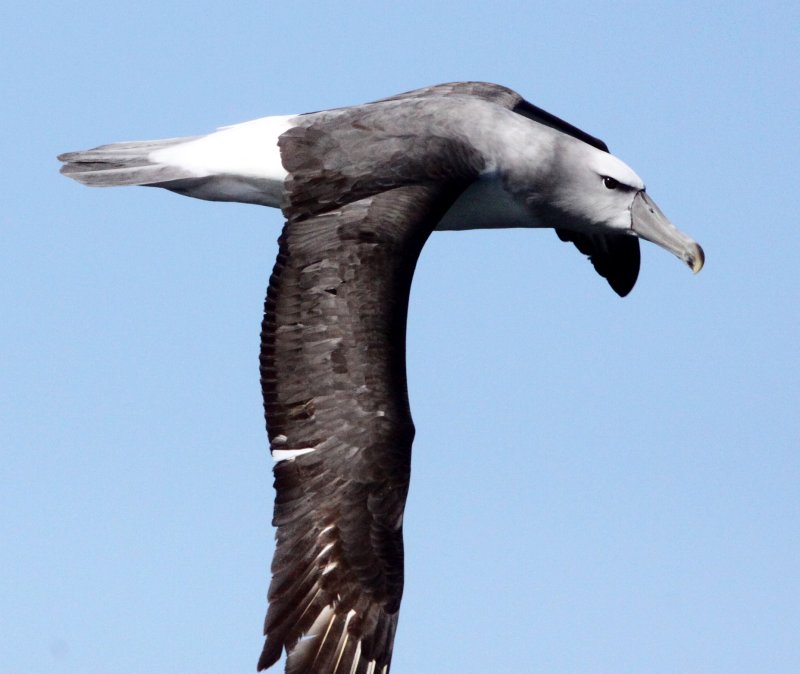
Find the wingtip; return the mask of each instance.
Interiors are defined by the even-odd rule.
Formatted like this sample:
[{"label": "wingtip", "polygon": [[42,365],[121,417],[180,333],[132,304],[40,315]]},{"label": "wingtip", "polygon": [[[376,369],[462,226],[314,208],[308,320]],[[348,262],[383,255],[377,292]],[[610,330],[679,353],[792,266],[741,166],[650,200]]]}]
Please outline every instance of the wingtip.
[{"label": "wingtip", "polygon": [[264,646],[258,660],[257,667],[257,672],[264,671],[276,663],[281,657],[283,649],[281,643],[275,640],[271,640],[267,638]]}]

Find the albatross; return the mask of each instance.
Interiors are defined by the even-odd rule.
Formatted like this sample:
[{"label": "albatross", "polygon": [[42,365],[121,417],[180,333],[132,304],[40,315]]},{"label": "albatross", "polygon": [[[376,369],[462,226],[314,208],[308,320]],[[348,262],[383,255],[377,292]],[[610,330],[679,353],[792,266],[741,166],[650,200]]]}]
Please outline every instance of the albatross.
[{"label": "albatross", "polygon": [[361,105],[296,115],[265,117],[200,136],[112,144],[61,155],[63,174],[89,186],[141,185],[159,187],[200,199],[250,203],[282,209],[285,221],[267,293],[261,335],[260,372],[267,429],[274,466],[276,540],[259,672],[276,663],[285,650],[287,674],[388,674],[404,582],[402,529],[414,430],[407,395],[405,353],[407,307],[414,268],[423,245],[434,230],[549,226],[563,241],[573,243],[619,296],[628,295],[637,280],[640,264],[639,238],[650,241],[679,257],[696,273],[705,263],[702,248],[672,224],[651,199],[640,176],[610,152],[604,142],[526,101],[510,88],[488,83],[458,82],[424,88]]}]

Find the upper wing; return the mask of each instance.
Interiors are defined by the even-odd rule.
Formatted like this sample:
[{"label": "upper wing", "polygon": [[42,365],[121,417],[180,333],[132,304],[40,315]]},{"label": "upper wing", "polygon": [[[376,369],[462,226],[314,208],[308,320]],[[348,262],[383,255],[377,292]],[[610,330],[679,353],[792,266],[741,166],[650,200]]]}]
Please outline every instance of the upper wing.
[{"label": "upper wing", "polygon": [[[633,287],[638,277],[640,262],[640,250],[638,238],[624,234],[588,235],[556,228],[556,233],[562,241],[573,242],[580,252],[588,256],[596,270],[621,297],[627,295]],[[578,139],[608,153],[608,147],[604,142],[529,102],[513,90],[496,84],[481,82],[453,82],[411,91],[383,100],[391,100],[436,95],[446,96],[459,95],[475,96],[504,107],[526,117]]]},{"label": "upper wing", "polygon": [[266,642],[258,664],[259,671],[276,662],[285,648],[288,674],[384,674],[388,671],[403,585],[402,519],[409,478],[410,454],[414,431],[408,405],[405,366],[405,333],[408,297],[417,256],[431,231],[461,189],[428,184],[399,187],[312,215],[286,207],[288,221],[279,240],[280,249],[267,294],[262,335],[261,376],[268,432],[275,464],[276,498],[273,523],[278,529],[265,629]]},{"label": "upper wing", "polygon": [[383,99],[384,101],[433,96],[451,96],[456,95],[477,97],[508,109],[533,120],[579,139],[603,151],[608,152],[608,147],[603,141],[583,131],[552,114],[530,103],[519,94],[508,87],[486,82],[451,82],[427,87],[407,92]]}]

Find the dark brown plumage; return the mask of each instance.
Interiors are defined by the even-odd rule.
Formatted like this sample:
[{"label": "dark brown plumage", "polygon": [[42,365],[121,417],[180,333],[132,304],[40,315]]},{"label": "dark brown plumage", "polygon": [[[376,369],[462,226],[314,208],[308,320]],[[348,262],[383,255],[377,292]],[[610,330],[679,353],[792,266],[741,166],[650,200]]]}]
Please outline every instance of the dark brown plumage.
[{"label": "dark brown plumage", "polygon": [[[408,487],[413,426],[408,405],[405,368],[405,334],[408,296],[415,264],[426,238],[460,190],[457,183],[447,190],[430,184],[402,187],[313,216],[295,219],[291,205],[285,210],[289,220],[280,238],[280,250],[268,290],[262,336],[261,375],[268,432],[273,450],[318,450],[275,464],[277,542],[265,629],[267,641],[258,664],[260,670],[276,662],[285,647],[290,654],[286,672],[350,673],[350,662],[360,641],[355,673],[366,673],[372,660],[378,673],[389,665],[403,584],[402,516]],[[328,633],[307,649],[295,647],[326,606],[334,606]]]}]

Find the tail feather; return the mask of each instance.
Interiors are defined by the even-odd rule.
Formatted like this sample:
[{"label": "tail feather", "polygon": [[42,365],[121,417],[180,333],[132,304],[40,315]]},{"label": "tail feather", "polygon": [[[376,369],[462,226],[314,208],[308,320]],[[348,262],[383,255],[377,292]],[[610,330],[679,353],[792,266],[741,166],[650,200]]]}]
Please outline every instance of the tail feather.
[{"label": "tail feather", "polygon": [[278,139],[292,124],[293,116],[274,116],[222,128],[208,135],[154,140],[114,143],[83,151],[64,153],[57,158],[65,164],[60,170],[63,174],[85,185],[96,187],[139,185],[160,187],[192,197],[217,201],[232,201],[280,207],[286,175],[278,146]]},{"label": "tail feather", "polygon": [[196,177],[193,173],[180,166],[153,161],[150,156],[153,152],[195,140],[197,136],[150,141],[124,142],[103,145],[89,150],[65,153],[58,156],[59,161],[65,162],[60,172],[88,186],[103,187],[134,185],[154,185],[168,181]]}]

